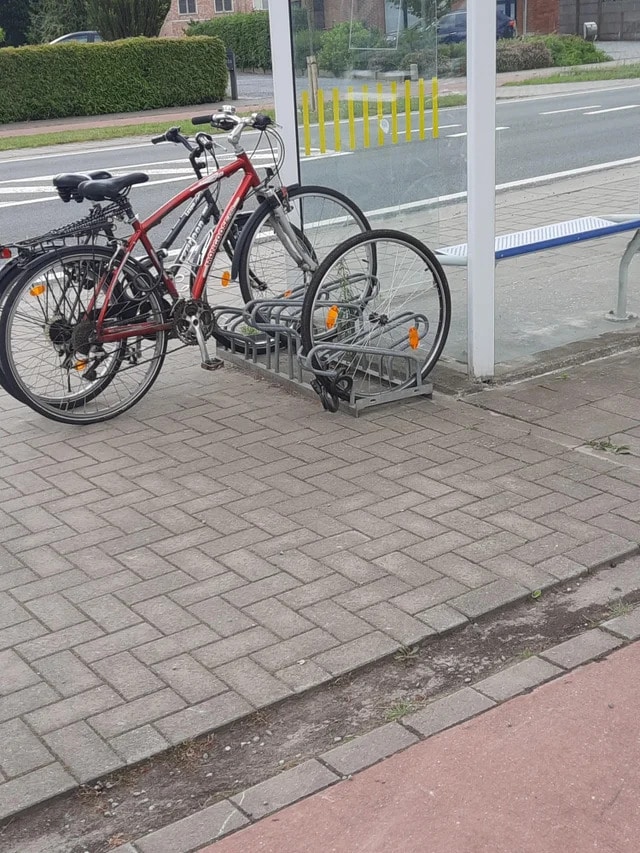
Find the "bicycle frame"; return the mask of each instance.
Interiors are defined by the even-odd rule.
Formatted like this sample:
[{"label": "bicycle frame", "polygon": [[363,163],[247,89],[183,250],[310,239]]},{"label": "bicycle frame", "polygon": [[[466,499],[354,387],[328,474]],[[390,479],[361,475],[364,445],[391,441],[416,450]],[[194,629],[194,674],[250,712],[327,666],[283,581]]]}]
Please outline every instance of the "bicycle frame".
[{"label": "bicycle frame", "polygon": [[162,263],[148,236],[148,232],[161,223],[165,217],[183,204],[204,192],[216,183],[242,170],[244,175],[205,244],[203,260],[198,270],[192,289],[192,298],[200,299],[205,289],[207,277],[219,250],[231,227],[240,208],[251,190],[260,186],[262,182],[247,154],[243,152],[233,161],[187,187],[142,221],[135,216],[130,220],[133,232],[124,245],[120,258],[116,255],[117,265],[113,271],[107,273],[98,289],[108,280],[104,303],[100,310],[96,323],[97,343],[116,342],[127,338],[172,329],[172,323],[142,323],[120,327],[112,326],[106,331],[103,327],[113,293],[121,274],[137,245],[141,244],[167,291],[175,302],[179,297],[173,279],[165,273]]}]

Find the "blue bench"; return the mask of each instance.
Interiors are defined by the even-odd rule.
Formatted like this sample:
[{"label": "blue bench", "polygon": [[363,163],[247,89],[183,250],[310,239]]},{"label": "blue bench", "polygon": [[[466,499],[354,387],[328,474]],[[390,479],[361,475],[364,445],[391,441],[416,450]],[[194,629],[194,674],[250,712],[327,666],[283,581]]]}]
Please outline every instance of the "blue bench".
[{"label": "blue bench", "polygon": [[[495,262],[505,259],[592,239],[599,238],[628,231],[636,231],[628,244],[619,264],[617,309],[606,314],[608,319],[616,321],[635,319],[638,315],[626,312],[628,272],[631,259],[640,249],[640,217],[627,214],[616,214],[599,217],[589,216],[495,237]],[[436,254],[442,265],[466,266],[468,261],[468,247],[466,243],[447,247],[436,250]]]}]

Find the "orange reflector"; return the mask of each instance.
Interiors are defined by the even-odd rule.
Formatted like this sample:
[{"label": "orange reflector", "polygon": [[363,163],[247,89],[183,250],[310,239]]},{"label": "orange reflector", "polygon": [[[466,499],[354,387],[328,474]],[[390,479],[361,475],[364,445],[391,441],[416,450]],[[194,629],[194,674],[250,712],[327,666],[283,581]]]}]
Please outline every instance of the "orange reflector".
[{"label": "orange reflector", "polygon": [[11,258],[12,254],[11,249],[6,247],[3,247],[0,251],[0,256],[4,259],[6,259]]},{"label": "orange reflector", "polygon": [[230,271],[226,270],[222,273],[221,281],[222,287],[225,287],[229,286],[231,279],[231,275]]},{"label": "orange reflector", "polygon": [[78,371],[80,371],[84,370],[87,366],[88,362],[86,361],[79,361],[74,364],[74,369]]},{"label": "orange reflector", "polygon": [[334,305],[328,310],[326,318],[326,327],[329,329],[335,328],[334,327],[339,314],[339,310],[337,306]]},{"label": "orange reflector", "polygon": [[415,327],[411,327],[408,332],[408,336],[409,344],[412,349],[416,349],[418,347],[420,342],[418,329]]},{"label": "orange reflector", "polygon": [[286,290],[285,292],[284,290],[283,297],[286,298],[287,298],[292,295],[292,290]]},{"label": "orange reflector", "polygon": [[45,291],[45,285],[41,284],[35,285],[30,289],[30,295],[37,297],[41,296]]}]

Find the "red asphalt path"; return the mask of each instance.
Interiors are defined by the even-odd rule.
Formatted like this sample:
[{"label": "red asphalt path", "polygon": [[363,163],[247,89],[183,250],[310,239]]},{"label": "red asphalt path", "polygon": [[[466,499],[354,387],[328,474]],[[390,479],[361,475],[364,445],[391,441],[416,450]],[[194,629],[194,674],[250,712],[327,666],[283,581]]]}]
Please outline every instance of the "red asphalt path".
[{"label": "red asphalt path", "polygon": [[353,777],[277,813],[201,851],[205,853],[395,853],[638,853],[640,846],[640,645],[640,641],[609,656],[605,661],[592,663],[414,746]]}]

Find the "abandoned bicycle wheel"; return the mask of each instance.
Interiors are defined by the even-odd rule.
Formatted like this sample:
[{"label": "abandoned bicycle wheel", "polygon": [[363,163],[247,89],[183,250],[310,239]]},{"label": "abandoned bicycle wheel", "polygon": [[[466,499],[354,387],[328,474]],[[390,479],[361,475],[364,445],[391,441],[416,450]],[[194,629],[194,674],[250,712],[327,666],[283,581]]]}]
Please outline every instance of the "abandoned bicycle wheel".
[{"label": "abandoned bicycle wheel", "polygon": [[[9,392],[41,414],[63,423],[84,424],[104,421],[125,411],[146,394],[159,374],[165,356],[168,336],[165,329],[144,331],[145,324],[165,325],[166,304],[150,285],[147,271],[130,264],[123,269],[107,305],[104,279],[114,253],[105,247],[94,246],[90,248],[64,248],[48,254],[38,266],[31,266],[15,282],[7,294],[0,319],[0,366]],[[97,334],[97,320],[103,310],[102,336],[112,330],[114,339],[105,340]]]},{"label": "abandoned bicycle wheel", "polygon": [[306,293],[302,313],[302,346],[309,366],[316,375],[315,386],[327,408],[336,410],[339,398],[353,402],[361,398],[392,398],[392,392],[421,385],[439,357],[445,344],[450,324],[451,306],[448,283],[441,266],[431,251],[417,239],[398,231],[376,230],[355,236],[345,241],[327,256],[316,271]]},{"label": "abandoned bicycle wheel", "polygon": [[294,238],[301,242],[301,253],[312,259],[311,268],[307,268],[295,258],[282,240],[275,220],[276,214],[272,201],[264,202],[255,212],[243,228],[237,247],[233,276],[238,278],[244,302],[262,298],[272,299],[284,295],[302,297],[316,267],[337,244],[348,237],[368,230],[370,226],[366,217],[357,205],[346,196],[330,188],[318,186],[296,186],[290,188],[284,197],[282,206],[277,212],[283,211],[293,227]]}]

